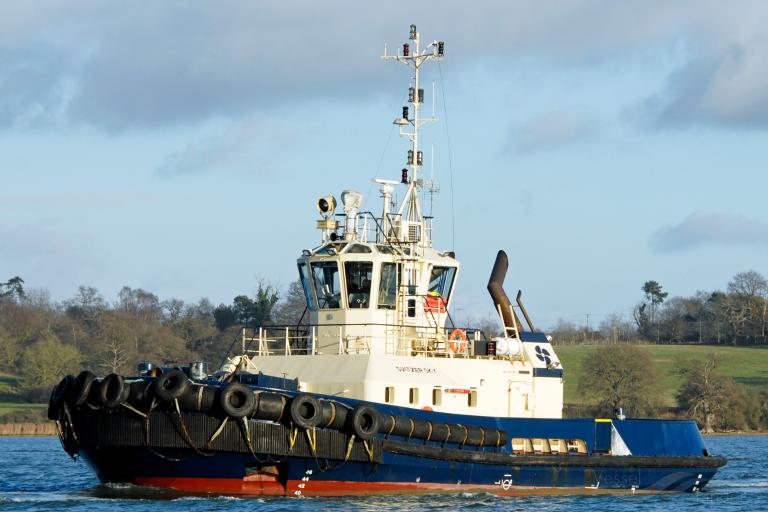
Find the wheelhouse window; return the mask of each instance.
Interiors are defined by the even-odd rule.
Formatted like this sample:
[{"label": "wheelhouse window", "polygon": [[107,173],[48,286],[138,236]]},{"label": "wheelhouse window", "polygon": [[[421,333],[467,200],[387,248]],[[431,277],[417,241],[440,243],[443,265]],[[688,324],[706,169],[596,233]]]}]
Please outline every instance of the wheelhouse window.
[{"label": "wheelhouse window", "polygon": [[298,265],[299,271],[301,284],[303,289],[308,308],[310,310],[316,310],[317,306],[314,299],[314,295],[311,288],[311,282],[308,269],[306,263],[301,263]]},{"label": "wheelhouse window", "polygon": [[316,262],[310,264],[319,309],[330,309],[339,308],[341,295],[340,286],[340,280],[337,262],[333,261],[327,262]]},{"label": "wheelhouse window", "polygon": [[381,272],[378,297],[378,308],[383,309],[396,309],[397,292],[399,284],[399,277],[396,263],[383,263],[381,266]]},{"label": "wheelhouse window", "polygon": [[431,269],[430,280],[428,290],[428,295],[435,297],[440,297],[447,304],[451,290],[456,271],[456,267],[444,267],[436,266]]},{"label": "wheelhouse window", "polygon": [[368,308],[370,304],[370,299],[373,263],[371,262],[347,262],[344,264],[346,281],[348,302],[349,308]]},{"label": "wheelhouse window", "polygon": [[359,244],[351,244],[347,250],[348,253],[372,253],[372,252],[371,248],[365,245]]}]

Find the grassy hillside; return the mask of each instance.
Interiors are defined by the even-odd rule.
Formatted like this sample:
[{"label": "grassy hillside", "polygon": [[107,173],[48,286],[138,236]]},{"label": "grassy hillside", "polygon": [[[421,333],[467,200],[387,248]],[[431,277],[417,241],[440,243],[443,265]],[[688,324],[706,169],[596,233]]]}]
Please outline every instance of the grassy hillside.
[{"label": "grassy hillside", "polygon": [[[676,406],[675,395],[683,380],[682,376],[678,373],[678,369],[694,360],[703,360],[713,353],[717,354],[720,373],[731,377],[737,382],[756,389],[768,390],[768,347],[693,346],[689,345],[650,345],[644,346],[650,353],[656,369],[660,387],[656,391],[662,398],[663,405]],[[565,403],[576,404],[586,402],[578,393],[578,385],[581,375],[581,362],[597,347],[586,345],[554,346],[565,370]]]},{"label": "grassy hillside", "polygon": [[[703,360],[713,353],[717,353],[720,372],[733,378],[737,382],[756,389],[768,390],[768,347],[693,346],[689,345],[648,345],[643,347],[649,351],[656,368],[659,384],[656,391],[662,398],[662,406],[676,406],[675,395],[683,380],[677,369],[695,360]],[[565,369],[565,404],[579,404],[587,402],[578,394],[578,385],[581,375],[581,362],[597,347],[588,345],[566,345],[554,347]],[[23,399],[16,394],[17,377],[0,373],[0,415],[10,412],[41,408],[46,405],[25,403]]]},{"label": "grassy hillside", "polygon": [[17,395],[18,377],[8,374],[0,373],[0,416],[8,413],[33,410],[42,410],[48,406],[45,404],[36,404],[26,403],[21,397]]}]

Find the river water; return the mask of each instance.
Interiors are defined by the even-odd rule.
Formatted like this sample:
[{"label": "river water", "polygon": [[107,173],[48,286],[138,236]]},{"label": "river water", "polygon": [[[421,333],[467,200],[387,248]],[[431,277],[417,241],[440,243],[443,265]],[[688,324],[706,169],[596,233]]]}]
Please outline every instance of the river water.
[{"label": "river water", "polygon": [[465,494],[402,496],[378,496],[363,498],[255,498],[213,497],[209,498],[169,496],[165,493],[128,486],[114,488],[100,485],[84,462],[71,460],[62,450],[57,439],[53,437],[23,438],[0,438],[0,511],[59,511],[64,510],[101,512],[111,510],[169,512],[182,508],[186,512],[221,510],[231,512],[243,510],[278,511],[284,510],[313,511],[320,509],[337,510],[390,510],[405,511],[463,509],[475,511],[566,511],[570,512],[604,510],[634,512],[638,510],[704,510],[723,511],[768,510],[768,436],[724,436],[707,438],[706,442],[711,452],[728,458],[728,463],[702,492],[693,494],[571,496],[519,498],[503,498],[485,494]]}]

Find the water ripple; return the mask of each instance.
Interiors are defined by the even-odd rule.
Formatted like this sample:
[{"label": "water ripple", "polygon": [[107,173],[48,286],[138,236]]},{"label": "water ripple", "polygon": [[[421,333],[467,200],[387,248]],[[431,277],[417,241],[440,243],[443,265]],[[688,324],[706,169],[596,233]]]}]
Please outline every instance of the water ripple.
[{"label": "water ripple", "polygon": [[319,509],[346,511],[365,511],[394,510],[401,512],[446,510],[545,512],[593,512],[597,509],[625,512],[652,510],[698,511],[705,509],[721,511],[768,510],[768,436],[724,436],[707,438],[710,451],[728,458],[729,463],[702,492],[693,494],[563,496],[546,496],[503,498],[483,493],[459,493],[452,495],[382,496],[339,498],[242,498],[229,496],[203,497],[184,496],[170,491],[127,485],[101,485],[82,461],[73,461],[63,452],[56,438],[0,438],[0,511],[60,511],[107,512],[118,508],[122,511],[174,512],[181,506],[186,512],[223,511],[229,512],[258,510],[267,512],[298,511],[314,512]]}]

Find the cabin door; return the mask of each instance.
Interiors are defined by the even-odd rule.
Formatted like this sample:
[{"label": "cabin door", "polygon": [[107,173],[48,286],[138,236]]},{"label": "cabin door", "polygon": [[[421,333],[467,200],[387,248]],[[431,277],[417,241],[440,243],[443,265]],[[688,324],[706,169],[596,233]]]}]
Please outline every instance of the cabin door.
[{"label": "cabin door", "polygon": [[510,417],[521,417],[526,416],[526,409],[527,393],[522,383],[518,382],[510,381],[508,383],[508,408],[507,415]]}]

